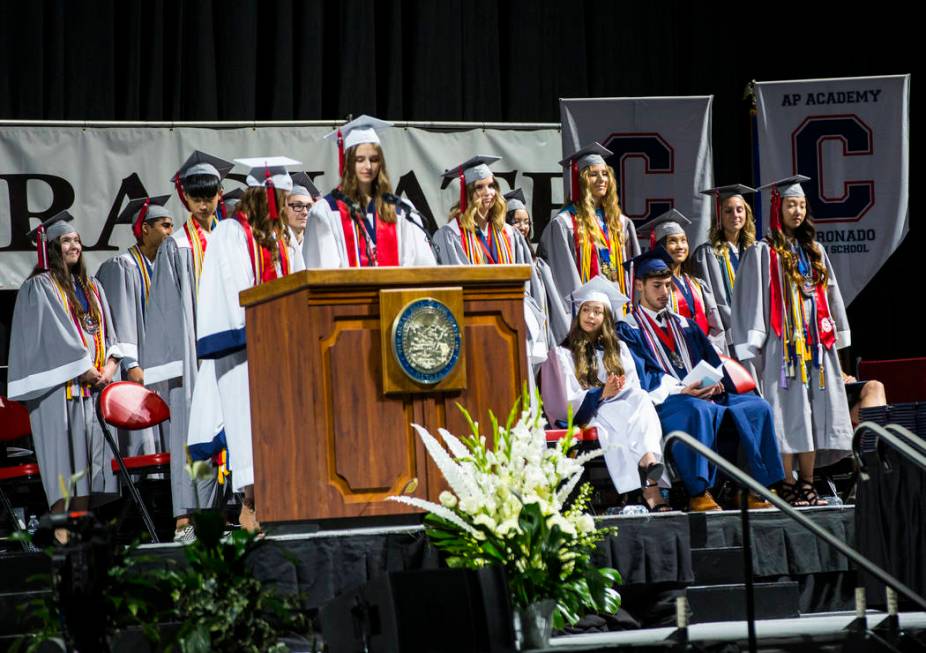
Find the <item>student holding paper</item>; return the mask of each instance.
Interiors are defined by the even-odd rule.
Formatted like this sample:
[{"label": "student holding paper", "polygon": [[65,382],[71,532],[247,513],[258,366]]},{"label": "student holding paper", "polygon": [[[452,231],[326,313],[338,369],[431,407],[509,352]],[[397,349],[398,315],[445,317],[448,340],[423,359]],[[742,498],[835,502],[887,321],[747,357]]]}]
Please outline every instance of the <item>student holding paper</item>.
[{"label": "student holding paper", "polygon": [[[778,485],[784,477],[769,404],[755,394],[737,394],[725,372],[720,382],[706,386],[688,376],[702,363],[706,363],[692,376],[711,379],[711,371],[723,370],[717,351],[697,324],[668,310],[672,281],[672,258],[662,247],[658,247],[634,259],[635,285],[641,303],[617,327],[618,334],[634,355],[640,382],[655,403],[664,433],[680,430],[692,435],[706,445],[713,447],[718,433],[725,422],[735,429],[751,474],[758,482],[766,486]],[[689,495],[689,511],[720,510],[708,491],[715,481],[716,471],[706,460],[681,443],[676,443],[672,450],[675,464]],[[771,504],[750,495],[749,508],[768,508]]]}]

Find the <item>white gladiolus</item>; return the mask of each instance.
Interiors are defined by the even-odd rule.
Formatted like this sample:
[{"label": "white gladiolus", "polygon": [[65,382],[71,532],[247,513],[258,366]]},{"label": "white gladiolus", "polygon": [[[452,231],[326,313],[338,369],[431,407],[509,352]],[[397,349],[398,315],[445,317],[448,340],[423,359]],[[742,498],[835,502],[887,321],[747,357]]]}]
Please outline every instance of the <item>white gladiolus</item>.
[{"label": "white gladiolus", "polygon": [[457,500],[456,496],[452,493],[445,490],[440,493],[439,497],[440,503],[444,506],[448,508],[454,508],[457,504]]},{"label": "white gladiolus", "polygon": [[576,526],[578,531],[583,534],[591,532],[595,530],[595,523],[593,517],[587,514],[580,514],[576,520]]}]

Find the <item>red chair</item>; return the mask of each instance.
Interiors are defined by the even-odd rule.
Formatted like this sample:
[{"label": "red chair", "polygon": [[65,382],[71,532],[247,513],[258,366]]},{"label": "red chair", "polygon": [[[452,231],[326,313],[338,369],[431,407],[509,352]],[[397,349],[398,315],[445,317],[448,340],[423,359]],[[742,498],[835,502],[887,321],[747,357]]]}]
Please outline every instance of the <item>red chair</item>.
[{"label": "red chair", "polygon": [[169,471],[170,453],[162,453],[122,458],[114,438],[107,425],[126,430],[138,430],[157,426],[170,418],[170,411],[168,406],[158,394],[138,384],[126,381],[119,381],[106,386],[99,395],[97,401],[97,415],[105,437],[114,455],[113,471],[118,473],[140,513],[153,542],[159,542],[153,521],[139,493],[130,476],[130,470],[135,474],[140,474]]},{"label": "red chair", "polygon": [[[7,443],[14,442],[31,436],[31,426],[27,409],[22,403],[9,400],[4,397],[0,396],[0,445],[3,449],[1,458],[5,459]],[[14,516],[11,502],[3,488],[3,484],[17,484],[41,479],[38,464],[33,461],[21,464],[0,466],[0,506],[8,513],[16,531],[22,530],[22,526]]]},{"label": "red chair", "polygon": [[721,354],[720,358],[726,371],[738,393],[742,394],[755,391],[757,387],[754,379],[745,367],[735,359]]},{"label": "red chair", "polygon": [[926,357],[887,360],[860,360],[858,367],[858,381],[879,380],[884,386],[886,395],[891,404],[926,401]]},{"label": "red chair", "polygon": [[[593,448],[597,448],[598,444],[598,434],[597,427],[592,426],[582,429],[572,437],[576,445],[581,444]],[[556,443],[566,435],[567,431],[566,429],[545,430],[547,444]]]}]

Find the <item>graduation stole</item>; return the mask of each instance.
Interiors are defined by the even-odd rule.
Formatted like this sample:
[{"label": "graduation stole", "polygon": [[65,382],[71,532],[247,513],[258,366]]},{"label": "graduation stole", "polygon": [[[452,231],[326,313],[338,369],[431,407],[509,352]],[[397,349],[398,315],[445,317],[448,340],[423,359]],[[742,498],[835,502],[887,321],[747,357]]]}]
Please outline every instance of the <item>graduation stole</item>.
[{"label": "graduation stole", "polygon": [[[105,324],[102,312],[102,300],[97,287],[91,282],[91,289],[86,288],[82,281],[75,277],[75,281],[83,292],[88,302],[88,313],[98,326],[97,330],[91,337],[94,350],[92,354],[94,368],[100,371],[105,363]],[[64,289],[52,278],[53,284],[66,311],[70,316],[83,346],[89,353],[90,347],[86,333],[81,323],[80,313],[77,307],[71,304]],[[92,390],[90,384],[81,384],[75,379],[66,384],[66,399],[70,400],[76,397],[91,397]]]},{"label": "graduation stole", "polygon": [[[399,259],[396,223],[387,223],[379,218],[378,213],[374,209],[374,218],[375,230],[370,228],[365,218],[361,217],[356,221],[351,217],[349,208],[343,201],[335,199],[335,203],[340,216],[341,224],[344,235],[349,267],[399,266]],[[373,260],[368,257],[365,245],[367,239],[370,243],[370,249]],[[361,234],[358,229],[358,220],[366,233]]]},{"label": "graduation stole", "polygon": [[719,261],[724,282],[727,300],[731,303],[736,275],[738,267],[739,259],[729,243],[725,243],[722,248],[720,253],[717,257]]},{"label": "graduation stole", "polygon": [[245,234],[255,285],[259,285],[289,274],[290,265],[286,246],[283,238],[277,238],[276,242],[279,258],[281,274],[277,274],[271,251],[257,242],[253,235],[251,226],[246,216],[240,212],[236,212],[234,218],[241,226]]},{"label": "graduation stole", "polygon": [[144,315],[149,294],[151,282],[150,278],[153,267],[141,250],[139,245],[136,244],[129,248],[128,252],[136,265],[141,283],[144,290],[142,301],[142,310]]},{"label": "graduation stole", "polygon": [[581,283],[584,284],[602,272],[599,249],[607,249],[609,253],[609,261],[607,266],[610,270],[609,279],[616,282],[622,294],[627,295],[627,279],[622,272],[623,252],[622,233],[609,234],[599,221],[597,211],[593,223],[594,230],[592,234],[587,234],[581,229],[574,204],[569,204],[565,209],[572,218],[573,234],[577,268]]},{"label": "graduation stole", "polygon": [[[490,221],[487,225],[488,240],[478,234],[475,228],[471,230],[464,228],[460,221],[459,217],[456,217],[457,225],[460,231],[461,244],[465,254],[470,263],[477,265],[488,264],[509,264],[513,262],[512,244],[504,227],[500,228]],[[493,243],[497,258],[491,252]]]},{"label": "graduation stole", "polygon": [[184,226],[184,230],[190,243],[193,259],[195,289],[198,296],[198,285],[202,270],[203,259],[206,249],[208,241],[208,237],[206,233],[191,214]]},{"label": "graduation stole", "polygon": [[680,380],[670,355],[666,353],[666,348],[676,356],[678,360],[687,371],[691,371],[693,367],[689,350],[677,316],[668,313],[666,317],[667,327],[661,327],[639,305],[632,310],[634,315],[646,342],[663,371]]},{"label": "graduation stole", "polygon": [[773,331],[783,342],[780,381],[780,387],[787,388],[789,378],[799,378],[804,385],[808,384],[807,362],[811,361],[819,370],[819,389],[825,389],[825,371],[822,363],[823,349],[830,350],[835,343],[835,325],[831,316],[823,283],[815,283],[813,293],[810,298],[810,315],[805,309],[805,297],[799,284],[784,273],[777,249],[770,245],[770,320]]},{"label": "graduation stole", "polygon": [[[673,311],[685,317],[692,318],[705,334],[709,336],[709,325],[704,306],[703,292],[699,283],[684,272],[681,282],[673,275],[673,286],[671,295],[673,307]],[[689,306],[686,296],[685,289],[691,297],[694,307]]]}]

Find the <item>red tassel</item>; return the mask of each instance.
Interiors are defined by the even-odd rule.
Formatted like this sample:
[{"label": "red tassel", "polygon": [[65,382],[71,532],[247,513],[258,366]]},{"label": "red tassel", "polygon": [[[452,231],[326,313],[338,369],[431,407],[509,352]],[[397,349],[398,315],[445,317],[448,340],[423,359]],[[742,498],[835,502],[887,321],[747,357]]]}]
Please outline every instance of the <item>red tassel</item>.
[{"label": "red tassel", "polygon": [[136,240],[140,241],[142,238],[142,228],[150,203],[150,198],[147,198],[139,211],[138,216],[133,225],[132,230]]},{"label": "red tassel", "polygon": [[781,198],[779,189],[777,187],[773,187],[771,192],[770,225],[770,230],[775,231],[781,231]]},{"label": "red tassel", "polygon": [[227,216],[227,209],[224,200],[224,198],[220,196],[219,203],[220,209],[220,213],[222,217],[223,221]]},{"label": "red tassel", "polygon": [[40,225],[37,229],[36,240],[38,268],[42,270],[48,270],[47,257],[47,245],[45,229],[44,225]]},{"label": "red tassel", "polygon": [[463,169],[461,165],[458,176],[460,184],[460,197],[459,204],[461,213],[466,211],[467,207],[467,198],[465,177]]},{"label": "red tassel", "polygon": [[174,176],[174,183],[175,189],[181,202],[188,211],[190,210],[182,185],[179,174]]},{"label": "red tassel", "polygon": [[265,174],[266,180],[265,185],[267,196],[269,216],[271,220],[279,220],[279,214],[276,200],[275,189],[269,167],[267,167]]},{"label": "red tassel", "polygon": [[650,233],[649,239],[650,247],[651,250],[655,249],[657,242],[656,238],[655,227],[654,227]]},{"label": "red tassel", "polygon": [[579,184],[579,178],[578,161],[573,160],[571,164],[571,200],[574,204],[579,201],[579,195],[580,191]]},{"label": "red tassel", "polygon": [[344,144],[342,133],[340,128],[338,128],[337,133],[338,160],[339,172],[339,176],[343,179],[345,163]]}]

